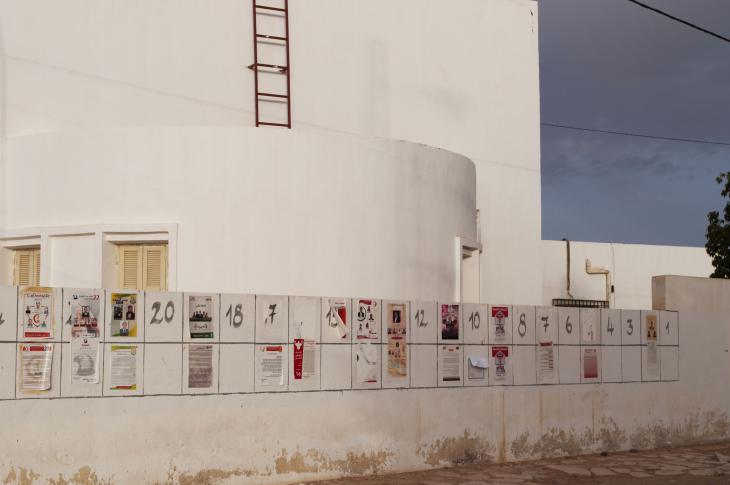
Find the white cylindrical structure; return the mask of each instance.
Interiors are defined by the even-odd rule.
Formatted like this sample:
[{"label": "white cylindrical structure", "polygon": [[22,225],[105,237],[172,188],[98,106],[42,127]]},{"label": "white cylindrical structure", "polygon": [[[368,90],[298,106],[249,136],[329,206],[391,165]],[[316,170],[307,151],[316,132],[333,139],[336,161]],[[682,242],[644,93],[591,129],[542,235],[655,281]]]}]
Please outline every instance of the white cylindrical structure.
[{"label": "white cylindrical structure", "polygon": [[[418,299],[450,298],[455,292],[454,237],[476,238],[475,207],[475,169],[473,163],[461,155],[412,143],[355,136],[239,127],[202,128],[150,127],[58,133],[11,138],[9,145],[7,200],[9,227],[44,227],[95,224],[142,224],[169,223],[177,225],[177,279],[170,287],[182,290],[318,295],[362,295]],[[88,264],[82,257],[75,265],[66,260],[62,266],[70,279],[74,267]],[[63,278],[51,277],[52,284],[67,284]]]}]

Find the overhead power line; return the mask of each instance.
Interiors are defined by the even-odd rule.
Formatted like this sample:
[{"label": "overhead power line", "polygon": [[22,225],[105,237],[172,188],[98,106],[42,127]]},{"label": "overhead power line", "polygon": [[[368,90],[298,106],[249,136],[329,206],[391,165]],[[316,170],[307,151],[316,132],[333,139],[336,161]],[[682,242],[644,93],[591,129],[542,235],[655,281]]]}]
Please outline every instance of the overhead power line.
[{"label": "overhead power line", "polygon": [[589,132],[602,133],[616,135],[663,140],[714,145],[730,146],[730,142],[714,141],[697,139],[670,137],[658,136],[627,132],[614,131],[580,127],[552,123],[542,122],[541,125],[550,127]]},{"label": "overhead power line", "polygon": [[730,43],[730,38],[724,36],[706,29],[697,25],[672,15],[668,13],[656,8],[643,3],[636,0],[627,0],[630,2],[644,8],[659,14],[690,27],[709,35],[725,41]]}]

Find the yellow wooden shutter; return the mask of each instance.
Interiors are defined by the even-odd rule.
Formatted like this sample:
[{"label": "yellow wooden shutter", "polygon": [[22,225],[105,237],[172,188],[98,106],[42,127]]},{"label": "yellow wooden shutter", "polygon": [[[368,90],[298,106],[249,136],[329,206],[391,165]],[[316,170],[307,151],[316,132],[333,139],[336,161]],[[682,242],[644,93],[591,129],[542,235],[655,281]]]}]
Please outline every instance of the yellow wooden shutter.
[{"label": "yellow wooden shutter", "polygon": [[141,251],[141,247],[136,245],[120,245],[118,248],[118,286],[122,289],[139,289],[142,279],[141,262],[142,264]]},{"label": "yellow wooden shutter", "polygon": [[22,286],[38,286],[40,283],[40,249],[28,249],[26,250],[16,250],[14,256],[14,284]]},{"label": "yellow wooden shutter", "polygon": [[151,245],[143,247],[144,259],[144,289],[162,291],[167,289],[167,245]]}]

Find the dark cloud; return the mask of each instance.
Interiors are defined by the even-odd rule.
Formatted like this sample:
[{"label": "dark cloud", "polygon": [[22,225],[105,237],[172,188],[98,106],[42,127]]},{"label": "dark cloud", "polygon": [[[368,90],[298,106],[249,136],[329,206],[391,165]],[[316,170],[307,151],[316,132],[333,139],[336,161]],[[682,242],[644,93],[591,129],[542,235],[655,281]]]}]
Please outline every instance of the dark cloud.
[{"label": "dark cloud", "polygon": [[[677,137],[730,141],[730,45],[622,0],[544,0],[540,2],[541,111],[543,121],[587,127]],[[543,237],[604,241],[704,245],[705,213],[721,204],[714,178],[721,170],[730,170],[730,147],[674,142],[565,130],[544,126],[542,133],[543,209]],[[730,0],[645,0],[650,4],[725,35],[730,35]],[[671,209],[671,218],[664,216]]]}]

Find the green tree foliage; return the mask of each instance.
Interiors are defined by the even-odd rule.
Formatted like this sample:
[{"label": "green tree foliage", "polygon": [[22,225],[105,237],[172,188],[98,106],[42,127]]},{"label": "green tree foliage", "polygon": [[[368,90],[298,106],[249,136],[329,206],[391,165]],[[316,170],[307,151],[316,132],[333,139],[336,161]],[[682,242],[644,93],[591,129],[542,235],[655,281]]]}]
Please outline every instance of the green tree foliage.
[{"label": "green tree foliage", "polygon": [[716,179],[717,183],[724,186],[720,194],[727,199],[721,218],[719,210],[708,213],[708,224],[706,236],[707,240],[705,247],[707,252],[712,259],[712,263],[715,269],[710,276],[714,278],[730,278],[730,172],[726,172],[720,174]]}]

